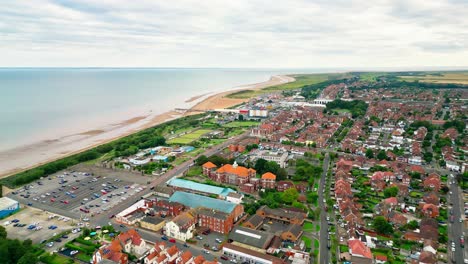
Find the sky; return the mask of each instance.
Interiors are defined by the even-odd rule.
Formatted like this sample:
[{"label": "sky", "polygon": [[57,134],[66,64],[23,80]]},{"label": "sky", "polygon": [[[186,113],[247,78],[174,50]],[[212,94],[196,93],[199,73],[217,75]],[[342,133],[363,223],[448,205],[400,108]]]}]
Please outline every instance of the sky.
[{"label": "sky", "polygon": [[292,0],[282,1],[260,0],[106,0],[16,0],[3,2],[0,6],[0,67],[214,67],[237,68],[345,68],[449,66],[468,67],[468,0]]}]

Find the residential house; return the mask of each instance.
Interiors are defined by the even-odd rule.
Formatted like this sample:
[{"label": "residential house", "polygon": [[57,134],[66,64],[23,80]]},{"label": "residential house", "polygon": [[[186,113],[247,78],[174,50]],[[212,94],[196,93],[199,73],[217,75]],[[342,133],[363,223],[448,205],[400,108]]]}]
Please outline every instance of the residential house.
[{"label": "residential house", "polygon": [[177,216],[171,221],[167,222],[165,226],[165,233],[169,236],[179,240],[185,241],[192,238],[195,230],[195,225],[197,221],[196,215],[194,211],[187,211]]}]

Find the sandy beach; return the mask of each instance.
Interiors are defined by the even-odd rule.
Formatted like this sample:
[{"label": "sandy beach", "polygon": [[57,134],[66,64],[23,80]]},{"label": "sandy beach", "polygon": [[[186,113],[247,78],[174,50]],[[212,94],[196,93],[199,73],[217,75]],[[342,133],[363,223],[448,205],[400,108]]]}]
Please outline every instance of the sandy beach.
[{"label": "sandy beach", "polygon": [[[184,115],[175,111],[170,111],[160,114],[135,115],[135,117],[120,122],[115,124],[110,124],[103,128],[91,128],[85,131],[78,131],[78,133],[64,136],[59,138],[50,139],[0,152],[0,178],[2,178],[39,165],[44,164],[57,159],[77,153],[145,129],[180,117]],[[204,94],[190,98],[185,102],[193,102],[201,100],[192,107],[193,109],[202,110],[226,108],[248,101],[248,99],[237,99],[227,98],[226,96],[234,92],[247,89],[251,90],[260,89],[285,83],[294,81],[295,79],[289,76],[284,76],[273,76],[267,81],[259,83],[236,87],[232,90],[212,95]],[[191,114],[194,112],[188,112],[185,114]]]}]

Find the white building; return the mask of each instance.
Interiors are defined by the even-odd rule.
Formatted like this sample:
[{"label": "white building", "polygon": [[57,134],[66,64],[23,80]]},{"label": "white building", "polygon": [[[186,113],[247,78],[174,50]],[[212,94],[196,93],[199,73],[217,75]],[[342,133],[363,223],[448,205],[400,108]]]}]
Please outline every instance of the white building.
[{"label": "white building", "polygon": [[0,198],[0,218],[6,217],[7,216],[19,210],[20,209],[19,202],[16,201],[7,197],[4,197]]},{"label": "white building", "polygon": [[166,223],[165,228],[165,232],[167,236],[174,238],[178,240],[185,241],[192,238],[195,230],[196,218],[193,213],[193,212],[189,211],[181,214],[177,216],[170,222]]},{"label": "white building", "polygon": [[226,197],[226,200],[233,203],[238,204],[240,204],[241,203],[244,196],[243,194],[234,192],[229,193]]},{"label": "white building", "polygon": [[447,161],[446,162],[446,168],[449,170],[453,171],[460,172],[460,166],[457,162],[453,161],[449,161],[451,160]]},{"label": "white building", "polygon": [[253,161],[259,159],[264,159],[268,161],[273,161],[277,163],[281,168],[285,168],[287,164],[286,162],[288,157],[288,153],[287,152],[275,151],[275,152],[264,150],[258,150],[252,157],[251,155],[251,160]]},{"label": "white building", "polygon": [[411,156],[408,160],[409,165],[410,164],[417,165],[422,165],[422,160],[420,156]]}]

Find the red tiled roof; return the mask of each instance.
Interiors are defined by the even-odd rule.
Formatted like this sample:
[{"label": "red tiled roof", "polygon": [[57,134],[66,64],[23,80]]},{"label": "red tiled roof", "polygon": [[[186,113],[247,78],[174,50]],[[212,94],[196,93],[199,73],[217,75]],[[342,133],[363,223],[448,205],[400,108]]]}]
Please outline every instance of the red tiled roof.
[{"label": "red tiled roof", "polygon": [[364,243],[359,240],[355,239],[348,241],[348,245],[350,250],[353,255],[358,255],[362,256],[366,258],[372,259],[372,254],[370,248],[367,247]]},{"label": "red tiled roof", "polygon": [[211,162],[209,161],[205,163],[202,165],[202,167],[210,169],[212,168],[216,168],[217,166]]},{"label": "red tiled roof", "polygon": [[276,180],[276,175],[270,172],[266,172],[268,173],[263,174],[261,178],[264,179],[272,180]]},{"label": "red tiled roof", "polygon": [[217,172],[221,173],[225,173],[234,174],[238,176],[239,177],[248,177],[249,175],[249,173],[253,173],[257,172],[255,170],[251,168],[247,168],[242,166],[238,166],[236,167],[230,164],[226,164],[217,170]]}]

